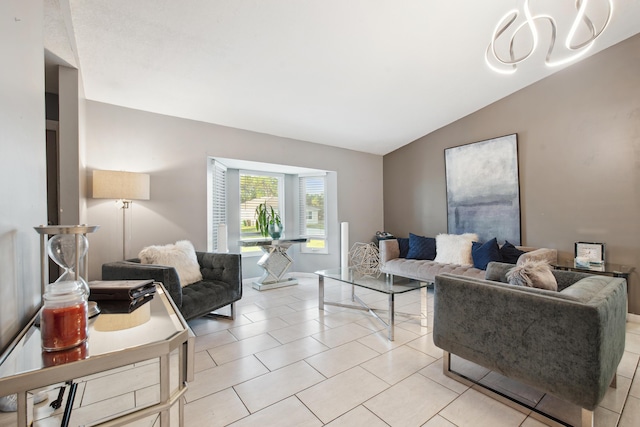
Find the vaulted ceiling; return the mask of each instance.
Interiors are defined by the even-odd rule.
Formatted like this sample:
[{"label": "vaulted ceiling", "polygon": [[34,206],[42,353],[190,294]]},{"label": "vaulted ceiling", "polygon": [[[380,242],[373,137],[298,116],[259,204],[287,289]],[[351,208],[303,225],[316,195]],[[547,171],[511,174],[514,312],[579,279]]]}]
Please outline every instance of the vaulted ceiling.
[{"label": "vaulted ceiling", "polygon": [[[555,17],[558,39],[553,55],[566,55],[563,42],[577,14],[574,0],[402,0],[90,0],[45,0],[45,45],[47,62],[80,68],[86,99],[142,110],[376,154],[386,154],[572,64],[551,68],[544,65],[552,31],[547,16]],[[529,9],[540,38],[532,56],[518,65],[516,73],[506,75],[491,70],[484,59],[495,29],[510,9],[521,10],[514,26],[526,19],[525,8]],[[608,26],[582,59],[640,32],[640,0],[613,0],[613,12]],[[597,32],[604,22],[610,0],[591,0],[585,13]],[[526,24],[514,40],[515,56],[526,53],[535,41]],[[587,39],[589,27],[583,19],[575,38]]]}]

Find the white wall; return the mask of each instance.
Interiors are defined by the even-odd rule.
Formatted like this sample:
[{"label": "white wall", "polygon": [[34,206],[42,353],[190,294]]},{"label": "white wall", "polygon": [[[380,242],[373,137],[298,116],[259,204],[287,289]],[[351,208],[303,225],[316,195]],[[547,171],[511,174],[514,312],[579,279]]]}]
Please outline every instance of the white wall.
[{"label": "white wall", "polygon": [[[204,123],[87,101],[86,106],[86,122],[87,176],[95,169],[120,170],[149,173],[151,177],[151,201],[134,201],[128,221],[132,224],[131,243],[127,257],[134,257],[144,245],[169,243],[181,239],[190,239],[198,250],[207,250],[207,196],[206,192],[207,158],[211,156],[289,165],[336,171],[338,182],[338,222],[350,221],[351,241],[371,241],[375,231],[382,229],[383,220],[382,179],[382,157],[374,155]],[[90,236],[90,279],[100,279],[100,266],[104,263],[122,258],[121,211],[117,210],[113,201],[88,198],[87,203],[87,222],[101,226],[99,231]],[[300,262],[304,269],[339,267],[339,225],[335,224],[330,235],[330,255],[296,254],[300,257],[314,257],[315,263]],[[246,262],[256,262],[256,258],[247,258]]]},{"label": "white wall", "polygon": [[43,9],[41,1],[8,0],[0,2],[0,55],[3,59],[3,69],[0,84],[0,176],[2,182],[0,189],[1,210],[0,219],[0,350],[6,346],[38,308],[40,301],[40,265],[39,236],[32,227],[46,223],[46,184],[44,82]]}]

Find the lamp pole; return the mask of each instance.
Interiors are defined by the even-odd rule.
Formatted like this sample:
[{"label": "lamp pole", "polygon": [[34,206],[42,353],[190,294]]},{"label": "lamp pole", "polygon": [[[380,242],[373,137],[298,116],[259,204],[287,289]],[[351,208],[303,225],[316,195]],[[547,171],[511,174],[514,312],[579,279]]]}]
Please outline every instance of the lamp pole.
[{"label": "lamp pole", "polygon": [[126,244],[127,240],[126,239],[126,211],[129,207],[131,202],[130,200],[122,200],[122,209],[123,217],[122,215],[123,223],[123,230],[122,234],[123,240],[123,260],[126,260],[127,245]]}]

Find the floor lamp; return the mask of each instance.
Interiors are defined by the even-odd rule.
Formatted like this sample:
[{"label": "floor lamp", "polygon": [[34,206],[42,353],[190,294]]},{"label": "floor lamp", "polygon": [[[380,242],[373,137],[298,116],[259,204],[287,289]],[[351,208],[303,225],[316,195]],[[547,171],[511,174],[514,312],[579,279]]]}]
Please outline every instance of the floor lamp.
[{"label": "floor lamp", "polygon": [[102,198],[115,199],[121,205],[123,221],[122,227],[123,247],[123,259],[126,259],[126,212],[133,200],[150,200],[150,175],[148,174],[121,171],[99,170],[94,170],[93,175],[93,198]]}]

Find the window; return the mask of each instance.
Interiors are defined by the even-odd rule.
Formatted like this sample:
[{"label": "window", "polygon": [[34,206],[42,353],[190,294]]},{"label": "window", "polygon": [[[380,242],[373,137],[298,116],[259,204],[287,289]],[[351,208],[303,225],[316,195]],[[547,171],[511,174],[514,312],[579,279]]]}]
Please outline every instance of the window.
[{"label": "window", "polygon": [[299,175],[299,196],[300,222],[299,227],[301,236],[309,239],[307,243],[302,246],[302,252],[323,253],[328,253],[326,238],[327,238],[326,222],[326,205],[325,201],[326,187],[326,175]]},{"label": "window", "polygon": [[[265,203],[272,207],[280,215],[284,223],[284,207],[283,175],[279,174],[269,174],[265,172],[256,172],[240,171],[240,236],[241,240],[258,239],[262,237],[256,228],[255,211],[259,204]],[[240,251],[244,254],[262,254],[260,247],[242,247]]]},{"label": "window", "polygon": [[330,224],[337,224],[337,184],[334,172],[291,166],[217,157],[209,159],[207,175],[207,189],[208,249],[214,251],[218,250],[218,224],[226,224],[219,230],[227,232],[226,246],[231,253],[240,253],[244,256],[261,256],[263,253],[260,247],[244,247],[238,242],[243,241],[264,239],[255,228],[255,209],[261,203],[266,203],[279,213],[283,221],[285,238],[305,237],[310,240],[304,245],[295,245],[293,252],[309,254],[328,254],[331,236],[330,232],[337,232]]},{"label": "window", "polygon": [[221,223],[227,225],[226,204],[226,180],[227,168],[219,162],[211,159],[211,166],[209,170],[210,176],[210,198],[209,205],[210,219],[209,234],[210,238],[209,247],[215,251],[219,251],[224,248],[218,248],[218,227]]}]

